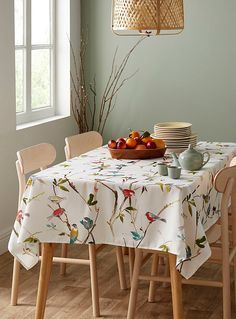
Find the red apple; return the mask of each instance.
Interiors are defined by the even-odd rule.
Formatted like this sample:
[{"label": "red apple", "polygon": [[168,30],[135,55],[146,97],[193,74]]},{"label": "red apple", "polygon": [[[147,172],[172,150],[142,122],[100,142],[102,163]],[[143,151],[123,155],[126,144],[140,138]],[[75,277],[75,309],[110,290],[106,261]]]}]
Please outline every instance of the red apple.
[{"label": "red apple", "polygon": [[114,140],[109,140],[108,143],[108,147],[112,149],[116,149],[117,145],[116,141]]},{"label": "red apple", "polygon": [[134,140],[136,140],[137,144],[142,144],[142,141],[140,137],[134,137]]},{"label": "red apple", "polygon": [[146,145],[147,149],[156,149],[156,145],[155,142],[151,141],[149,141],[149,143],[148,141]]},{"label": "red apple", "polygon": [[123,138],[123,141],[122,139],[118,141],[117,144],[117,149],[125,149],[126,147],[126,142]]},{"label": "red apple", "polygon": [[117,144],[119,142],[126,143],[126,139],[125,138],[121,138],[121,137],[117,139],[116,142]]}]

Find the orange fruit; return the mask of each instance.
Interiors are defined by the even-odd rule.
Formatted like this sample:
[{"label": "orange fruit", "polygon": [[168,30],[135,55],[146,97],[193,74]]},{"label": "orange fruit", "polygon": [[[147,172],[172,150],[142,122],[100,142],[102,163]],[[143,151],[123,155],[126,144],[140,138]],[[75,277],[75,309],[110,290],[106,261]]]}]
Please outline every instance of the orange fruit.
[{"label": "orange fruit", "polygon": [[165,148],[166,147],[165,142],[161,139],[153,139],[153,142],[155,142],[157,148]]},{"label": "orange fruit", "polygon": [[127,138],[126,142],[126,146],[129,148],[134,149],[136,147],[137,143],[137,141],[133,138]]},{"label": "orange fruit", "polygon": [[146,150],[147,149],[145,145],[143,144],[138,144],[135,149],[136,150]]},{"label": "orange fruit", "polygon": [[151,141],[152,141],[152,138],[149,136],[147,137],[142,138],[142,143],[146,144]]},{"label": "orange fruit", "polygon": [[139,138],[140,137],[140,133],[137,131],[131,131],[131,133],[129,135],[130,138]]}]

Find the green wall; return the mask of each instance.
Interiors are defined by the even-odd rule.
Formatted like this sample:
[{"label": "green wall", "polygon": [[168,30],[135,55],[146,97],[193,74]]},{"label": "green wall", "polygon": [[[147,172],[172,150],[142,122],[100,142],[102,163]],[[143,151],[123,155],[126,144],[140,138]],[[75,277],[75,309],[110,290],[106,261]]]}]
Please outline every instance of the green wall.
[{"label": "green wall", "polygon": [[[104,133],[105,140],[111,138],[127,135],[128,128],[153,131],[153,125],[158,122],[167,121],[187,121],[193,123],[193,130],[199,134],[199,140],[224,141],[231,141],[236,142],[236,131],[235,127],[236,111],[236,42],[235,34],[236,28],[236,0],[185,0],[185,29],[179,36],[167,36],[147,38],[135,51],[128,63],[124,76],[128,76],[138,69],[138,73],[128,81],[118,94],[116,105],[110,117]],[[122,58],[136,41],[137,37],[120,37],[113,34],[111,30],[111,0],[82,0],[82,28],[88,32],[87,78],[91,79],[95,73],[99,94],[104,88],[108,77],[113,55],[117,45],[119,49],[117,57]]]}]

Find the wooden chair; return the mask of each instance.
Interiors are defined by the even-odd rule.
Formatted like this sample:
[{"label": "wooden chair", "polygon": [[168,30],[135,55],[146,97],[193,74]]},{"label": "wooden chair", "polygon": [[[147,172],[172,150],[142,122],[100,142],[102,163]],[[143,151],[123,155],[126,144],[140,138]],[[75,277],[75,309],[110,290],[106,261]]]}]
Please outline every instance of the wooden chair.
[{"label": "wooden chair", "polygon": [[[102,146],[103,141],[102,137],[98,132],[94,131],[90,131],[88,132],[79,134],[65,138],[65,155],[67,160],[80,155],[96,148]],[[120,284],[121,289],[127,289],[127,286],[125,274],[125,270],[123,257],[122,248],[120,247],[116,247],[116,252],[118,269]],[[61,257],[66,258],[67,256],[68,244],[62,244],[62,250]],[[66,271],[66,263],[60,265],[60,272],[63,276]],[[103,245],[96,245],[96,251],[105,246]]]},{"label": "wooden chair", "polygon": [[[99,302],[96,258],[95,249],[95,245],[89,245],[89,258],[88,260],[73,258],[52,257],[52,259],[47,261],[48,263],[46,269],[44,263],[40,268],[40,273],[44,272],[45,276],[40,276],[42,282],[39,283],[39,286],[43,285],[44,289],[43,298],[39,300],[37,298],[36,318],[43,318],[47,295],[48,286],[51,268],[51,262],[58,263],[82,264],[90,266],[93,313],[95,317],[100,316]],[[26,185],[26,175],[38,169],[42,170],[54,162],[56,155],[56,150],[51,144],[44,143],[32,146],[17,152],[17,158],[16,165],[19,184],[19,202],[20,204]],[[17,304],[20,269],[20,263],[14,258],[11,301],[12,306]],[[42,250],[47,249],[47,245],[42,244]]]},{"label": "wooden chair", "polygon": [[[222,265],[222,279],[218,281],[212,280],[207,280],[191,278],[188,280],[182,278],[182,284],[188,284],[204,286],[219,287],[223,288],[223,319],[231,319],[231,306],[230,283],[230,267],[234,266],[234,279],[235,297],[236,295],[236,165],[230,167],[224,168],[217,173],[214,180],[214,186],[217,191],[222,194],[221,205],[221,216],[220,221],[211,227],[206,234],[212,250],[212,256],[207,262],[217,263]],[[147,280],[150,282],[149,293],[149,301],[154,301],[155,282],[171,282],[173,308],[174,318],[184,318],[182,306],[174,301],[177,297],[181,299],[182,293],[181,286],[173,284],[173,281],[168,277],[158,276],[158,264],[159,252],[151,250],[147,252],[153,253],[153,260],[152,264],[151,275],[141,275],[140,272],[143,261],[143,253],[148,250],[139,249],[136,254],[134,268],[128,313],[127,319],[133,319],[135,314],[136,301],[137,297],[138,283],[138,279]],[[173,266],[173,259],[171,254],[168,254],[170,263],[170,273]],[[234,160],[231,164],[236,164]]]},{"label": "wooden chair", "polygon": [[65,138],[65,149],[64,147],[66,158],[67,160],[80,155],[96,148],[102,146],[103,140],[102,136],[97,132],[95,131],[90,131],[88,132],[79,134],[68,137]]},{"label": "wooden chair", "polygon": [[[43,170],[48,166],[53,163],[56,157],[56,151],[54,147],[50,144],[44,143],[43,143],[29,147],[17,152],[17,156],[16,167],[18,179],[19,187],[19,193],[18,204],[19,206],[26,186],[26,175],[36,170]],[[12,282],[11,301],[11,305],[15,305],[17,304],[19,285],[20,268],[20,264],[15,257],[14,259],[13,272]]]}]

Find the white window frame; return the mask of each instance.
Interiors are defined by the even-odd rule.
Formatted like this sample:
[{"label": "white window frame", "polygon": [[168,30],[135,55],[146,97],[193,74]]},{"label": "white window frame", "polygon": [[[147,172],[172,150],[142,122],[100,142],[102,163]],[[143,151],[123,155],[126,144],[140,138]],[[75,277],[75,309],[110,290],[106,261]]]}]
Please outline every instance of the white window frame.
[{"label": "white window frame", "polygon": [[[24,78],[24,82],[23,86],[24,90],[23,96],[24,104],[24,112],[16,112],[16,123],[17,125],[36,121],[52,117],[56,115],[56,110],[55,105],[56,101],[55,94],[55,77],[56,46],[55,37],[56,16],[55,12],[56,12],[55,0],[51,0],[51,24],[50,43],[47,45],[31,45],[31,0],[23,0],[24,10],[24,15],[23,19],[24,23],[24,34],[23,45],[15,45],[15,50],[23,50],[24,62],[23,70]],[[51,77],[50,82],[51,82],[50,95],[51,100],[50,105],[36,109],[32,109],[31,104],[31,52],[38,49],[48,49],[51,51],[50,60],[50,73]]]}]

